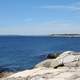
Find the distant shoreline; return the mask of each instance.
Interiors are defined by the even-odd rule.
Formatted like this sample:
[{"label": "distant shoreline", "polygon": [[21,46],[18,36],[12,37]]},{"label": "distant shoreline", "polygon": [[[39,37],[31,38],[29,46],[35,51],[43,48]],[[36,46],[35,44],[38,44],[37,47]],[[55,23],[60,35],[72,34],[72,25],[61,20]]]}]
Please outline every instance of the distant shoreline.
[{"label": "distant shoreline", "polygon": [[80,37],[80,34],[52,34],[49,36],[54,37]]},{"label": "distant shoreline", "polygon": [[51,34],[49,35],[0,35],[0,37],[80,37],[80,34]]}]

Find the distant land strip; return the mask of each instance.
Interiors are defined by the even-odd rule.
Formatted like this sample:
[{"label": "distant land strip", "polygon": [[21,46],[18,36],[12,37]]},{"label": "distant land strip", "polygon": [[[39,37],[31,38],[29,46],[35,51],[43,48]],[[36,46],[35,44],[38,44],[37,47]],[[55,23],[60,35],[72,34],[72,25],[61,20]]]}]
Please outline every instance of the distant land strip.
[{"label": "distant land strip", "polygon": [[80,37],[80,34],[52,34],[49,36],[54,37]]}]

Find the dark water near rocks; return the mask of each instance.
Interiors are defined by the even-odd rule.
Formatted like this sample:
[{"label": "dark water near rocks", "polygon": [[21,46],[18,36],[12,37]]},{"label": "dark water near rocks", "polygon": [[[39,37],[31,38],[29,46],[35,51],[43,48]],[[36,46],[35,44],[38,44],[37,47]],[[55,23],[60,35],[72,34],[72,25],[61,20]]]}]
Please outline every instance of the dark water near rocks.
[{"label": "dark water near rocks", "polygon": [[36,64],[41,61],[45,59],[47,55],[48,54],[54,52],[52,53],[56,52],[60,52],[69,50],[72,51],[70,50],[75,51],[80,51],[80,38],[61,38],[45,37],[31,37],[27,36],[29,37],[25,36],[21,37],[22,36],[0,36],[0,70],[3,71],[18,71],[31,68]]}]

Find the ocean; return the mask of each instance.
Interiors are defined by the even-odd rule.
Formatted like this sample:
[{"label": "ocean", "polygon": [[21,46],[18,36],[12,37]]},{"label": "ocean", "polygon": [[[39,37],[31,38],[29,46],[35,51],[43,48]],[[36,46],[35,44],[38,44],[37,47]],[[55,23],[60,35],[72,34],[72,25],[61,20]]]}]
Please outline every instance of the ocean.
[{"label": "ocean", "polygon": [[31,36],[0,36],[0,71],[14,71],[14,72],[23,70],[27,69],[31,69],[32,68],[38,63],[44,60],[45,58],[46,60],[47,55],[51,53],[61,52],[66,51],[80,51],[80,38],[69,38],[57,37],[41,36],[33,36],[35,37]]}]

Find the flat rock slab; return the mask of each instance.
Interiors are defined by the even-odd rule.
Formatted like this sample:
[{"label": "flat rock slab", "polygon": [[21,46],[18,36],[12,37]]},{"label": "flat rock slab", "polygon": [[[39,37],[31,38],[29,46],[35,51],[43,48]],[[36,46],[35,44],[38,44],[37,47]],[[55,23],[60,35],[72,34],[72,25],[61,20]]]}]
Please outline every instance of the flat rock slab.
[{"label": "flat rock slab", "polygon": [[[71,68],[64,68],[60,69],[46,68],[36,68],[38,69],[28,70],[21,72],[15,74],[8,77],[6,78],[8,79],[1,79],[4,80],[80,80],[80,68],[75,68],[77,69],[73,68],[75,69]],[[16,79],[13,79],[14,78]]]}]

